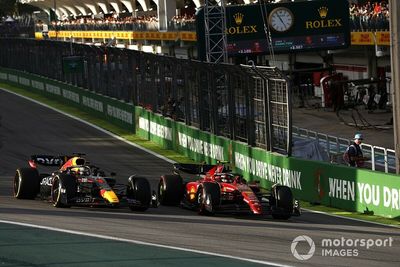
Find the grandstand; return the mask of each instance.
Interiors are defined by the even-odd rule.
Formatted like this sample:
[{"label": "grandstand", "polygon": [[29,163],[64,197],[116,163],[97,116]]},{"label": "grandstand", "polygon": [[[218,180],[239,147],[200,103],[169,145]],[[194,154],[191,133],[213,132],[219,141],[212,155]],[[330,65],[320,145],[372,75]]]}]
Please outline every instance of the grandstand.
[{"label": "grandstand", "polygon": [[[44,24],[46,31],[49,30],[49,37],[70,41],[98,44],[107,44],[109,40],[115,38],[115,46],[186,58],[197,58],[196,35],[196,28],[195,13],[204,5],[204,1],[194,0],[160,1],[143,0],[139,1],[101,1],[75,2],[71,0],[56,1],[52,0],[37,1],[31,0],[19,0],[22,2],[40,7],[47,16],[47,20],[42,16],[37,16],[36,38],[41,38]],[[388,17],[389,12],[385,1],[374,1],[380,5],[364,4],[359,4],[354,1],[350,1],[350,26],[352,30],[351,42],[355,46],[372,46],[377,45],[382,53],[386,51],[390,41]],[[261,4],[267,2],[283,2],[281,1],[262,1],[250,0],[240,1],[225,1],[227,6],[237,4]],[[266,57],[256,61],[261,64],[267,60]],[[54,9],[57,16],[52,16]]]}]

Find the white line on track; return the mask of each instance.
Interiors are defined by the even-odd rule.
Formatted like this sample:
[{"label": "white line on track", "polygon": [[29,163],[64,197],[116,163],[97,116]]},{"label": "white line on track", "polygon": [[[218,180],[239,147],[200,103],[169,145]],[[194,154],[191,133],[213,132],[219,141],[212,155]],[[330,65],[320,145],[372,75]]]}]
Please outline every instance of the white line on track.
[{"label": "white line on track", "polygon": [[251,259],[240,257],[222,254],[212,252],[208,252],[191,249],[184,248],[173,246],[163,245],[154,243],[146,242],[130,239],[121,238],[103,235],[88,233],[83,232],[79,231],[68,230],[59,228],[43,226],[39,225],[17,222],[4,220],[0,220],[0,224],[1,223],[16,225],[40,229],[65,233],[84,236],[103,239],[124,242],[140,245],[157,247],[161,248],[170,249],[200,254],[219,257],[227,258],[232,259],[254,263],[265,265],[274,266],[285,267],[290,265],[284,265],[271,262]]}]

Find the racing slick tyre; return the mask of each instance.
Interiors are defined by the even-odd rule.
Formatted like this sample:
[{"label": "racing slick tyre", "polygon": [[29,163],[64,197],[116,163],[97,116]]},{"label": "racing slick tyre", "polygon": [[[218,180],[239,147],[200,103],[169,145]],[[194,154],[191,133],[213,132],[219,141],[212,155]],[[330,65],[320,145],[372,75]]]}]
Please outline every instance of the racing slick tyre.
[{"label": "racing slick tyre", "polygon": [[215,209],[219,207],[220,203],[220,196],[221,198],[220,188],[218,184],[209,182],[203,182],[199,187],[197,193],[197,200],[199,209],[198,211],[200,215],[212,215],[215,213]]},{"label": "racing slick tyre", "polygon": [[133,211],[143,211],[147,210],[150,206],[151,200],[151,190],[149,181],[145,178],[142,177],[130,176],[128,180],[127,195],[128,198],[141,202],[136,205],[129,205],[129,208]]},{"label": "racing slick tyre", "polygon": [[14,193],[14,197],[18,198],[19,199],[34,199],[39,192],[40,184],[39,174],[37,170],[38,169],[28,168],[20,168],[16,170],[16,173],[14,177],[13,189]]},{"label": "racing slick tyre", "polygon": [[275,219],[287,220],[288,219],[292,216],[293,210],[293,196],[290,188],[286,186],[275,186],[277,187],[273,188],[272,202],[274,206],[272,206],[272,217]]},{"label": "racing slick tyre", "polygon": [[180,202],[183,196],[183,184],[182,177],[179,175],[162,175],[160,181],[159,180],[158,191],[158,198],[160,202],[160,204],[165,205],[178,205]]},{"label": "racing slick tyre", "polygon": [[77,187],[76,178],[74,176],[66,174],[59,174],[54,177],[52,182],[51,191],[51,196],[54,207],[69,208],[70,206],[69,201],[76,196]]}]

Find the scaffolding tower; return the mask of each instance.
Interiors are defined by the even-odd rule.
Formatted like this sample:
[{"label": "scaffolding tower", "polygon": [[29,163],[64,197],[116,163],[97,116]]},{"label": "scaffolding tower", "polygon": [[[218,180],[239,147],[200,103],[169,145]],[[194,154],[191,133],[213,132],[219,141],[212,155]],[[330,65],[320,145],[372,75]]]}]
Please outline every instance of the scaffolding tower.
[{"label": "scaffolding tower", "polygon": [[206,0],[204,9],[205,31],[206,53],[206,58],[207,62],[217,63],[228,62],[227,49],[226,24],[226,20],[225,5],[224,0]]}]

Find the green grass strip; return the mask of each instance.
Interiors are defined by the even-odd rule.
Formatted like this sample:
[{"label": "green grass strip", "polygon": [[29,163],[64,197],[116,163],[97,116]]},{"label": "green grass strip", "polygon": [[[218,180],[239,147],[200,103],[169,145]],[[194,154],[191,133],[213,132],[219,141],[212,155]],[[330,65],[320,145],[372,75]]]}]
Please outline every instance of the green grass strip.
[{"label": "green grass strip", "polygon": [[[189,163],[193,163],[192,160],[174,151],[161,148],[158,144],[141,138],[106,121],[95,117],[74,107],[69,106],[64,104],[59,101],[54,100],[18,87],[13,86],[4,83],[0,83],[0,87],[35,100],[74,116],[91,123],[125,139],[141,146],[158,154],[177,162]],[[307,209],[350,218],[373,222],[400,227],[400,219],[393,219],[372,215],[363,214],[356,212],[349,212],[334,208],[321,205],[313,205],[307,202],[301,201],[301,207]]]},{"label": "green grass strip", "polygon": [[372,222],[399,227],[400,227],[400,218],[392,218],[394,219],[369,214],[365,214],[357,212],[344,211],[336,208],[319,205],[312,204],[308,202],[302,201],[300,201],[301,208],[314,211],[327,213],[328,214],[340,216],[355,219]]}]

